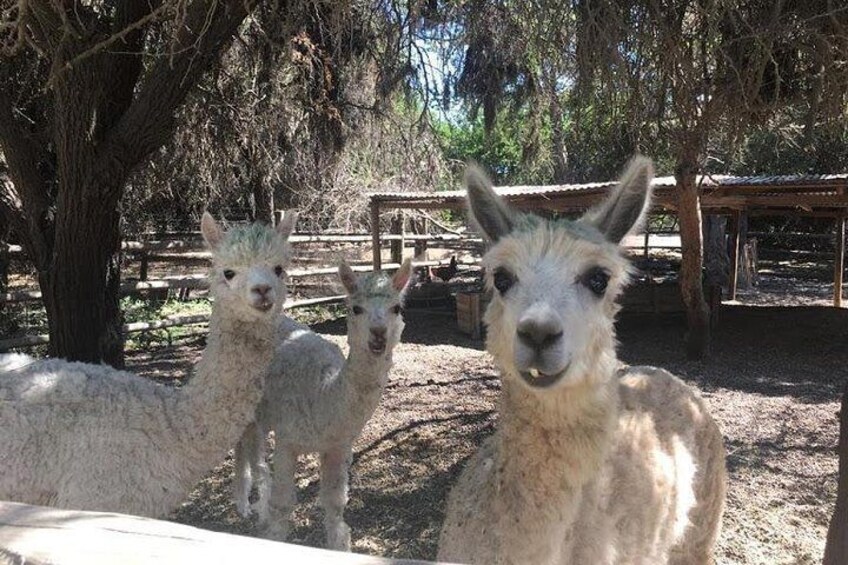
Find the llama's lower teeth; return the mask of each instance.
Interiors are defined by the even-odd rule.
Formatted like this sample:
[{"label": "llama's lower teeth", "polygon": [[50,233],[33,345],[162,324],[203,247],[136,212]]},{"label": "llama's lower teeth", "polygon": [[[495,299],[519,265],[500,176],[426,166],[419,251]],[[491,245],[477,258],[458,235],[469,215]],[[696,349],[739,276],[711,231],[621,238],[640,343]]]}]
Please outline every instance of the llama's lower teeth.
[{"label": "llama's lower teeth", "polygon": [[535,368],[531,368],[529,371],[530,376],[535,379],[539,378],[542,374]]}]

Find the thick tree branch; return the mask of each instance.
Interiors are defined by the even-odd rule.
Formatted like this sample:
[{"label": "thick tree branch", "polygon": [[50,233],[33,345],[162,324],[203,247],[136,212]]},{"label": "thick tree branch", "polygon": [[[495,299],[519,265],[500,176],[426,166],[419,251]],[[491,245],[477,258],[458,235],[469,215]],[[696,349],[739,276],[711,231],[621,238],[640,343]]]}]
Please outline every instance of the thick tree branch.
[{"label": "thick tree branch", "polygon": [[29,39],[42,52],[52,52],[53,48],[59,43],[62,36],[63,22],[55,4],[49,0],[26,0],[27,16],[19,25],[27,25],[30,31]]},{"label": "thick tree branch", "polygon": [[162,8],[162,0],[124,0],[118,4],[112,31],[114,39],[114,51],[109,52],[107,66],[110,79],[104,84],[103,102],[98,121],[98,137],[114,126],[131,104],[137,83],[143,68],[142,52],[146,30],[156,12]]},{"label": "thick tree branch", "polygon": [[215,64],[254,4],[240,0],[213,1],[197,0],[189,6],[185,21],[174,43],[174,54],[170,57],[160,59],[146,78],[138,95],[105,140],[97,162],[106,164],[116,159],[122,162],[110,164],[131,169],[166,142],[175,127],[174,115],[188,93],[197,83],[203,74]]},{"label": "thick tree branch", "polygon": [[0,144],[13,185],[3,185],[0,198],[3,202],[2,209],[7,216],[8,221],[15,226],[16,230],[22,230],[20,234],[29,244],[29,250],[40,269],[49,256],[49,246],[43,230],[50,202],[46,185],[39,172],[39,165],[44,157],[43,150],[35,144],[26,131],[19,127],[13,113],[11,96],[8,88],[0,88]]}]

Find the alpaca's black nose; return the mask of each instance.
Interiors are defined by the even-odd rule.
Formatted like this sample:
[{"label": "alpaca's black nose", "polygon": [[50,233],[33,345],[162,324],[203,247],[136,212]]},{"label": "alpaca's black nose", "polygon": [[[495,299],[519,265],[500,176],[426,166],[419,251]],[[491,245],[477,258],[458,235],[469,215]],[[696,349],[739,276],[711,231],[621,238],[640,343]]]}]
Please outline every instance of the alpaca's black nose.
[{"label": "alpaca's black nose", "polygon": [[381,327],[372,327],[370,330],[374,338],[382,340],[385,340],[387,333],[387,328],[383,326]]},{"label": "alpaca's black nose", "polygon": [[524,345],[537,351],[543,350],[556,344],[563,337],[563,331],[561,326],[557,320],[551,318],[541,319],[530,318],[521,321],[518,326],[517,331],[518,338]]},{"label": "alpaca's black nose", "polygon": [[258,284],[254,286],[253,285],[252,290],[264,298],[271,290],[271,286],[266,284]]}]

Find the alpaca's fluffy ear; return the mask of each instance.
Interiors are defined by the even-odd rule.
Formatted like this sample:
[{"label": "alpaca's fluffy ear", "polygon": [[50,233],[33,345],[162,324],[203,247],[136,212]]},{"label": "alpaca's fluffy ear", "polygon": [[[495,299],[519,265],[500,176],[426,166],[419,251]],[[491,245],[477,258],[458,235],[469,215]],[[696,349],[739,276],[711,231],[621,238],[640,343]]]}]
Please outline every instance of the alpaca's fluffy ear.
[{"label": "alpaca's fluffy ear", "polygon": [[392,285],[395,290],[399,292],[403,292],[410,280],[412,272],[412,258],[406,258],[397,272],[392,276]]},{"label": "alpaca's fluffy ear", "polygon": [[653,178],[653,168],[652,161],[645,157],[637,155],[630,160],[624,173],[608,198],[598,206],[586,213],[583,220],[593,225],[602,232],[608,241],[618,243],[630,232],[640,229],[650,206],[651,194],[651,182]]},{"label": "alpaca's fluffy ear", "polygon": [[288,238],[293,233],[298,217],[298,213],[292,209],[284,212],[282,219],[276,227],[277,230],[283,237]]},{"label": "alpaca's fluffy ear", "polygon": [[338,273],[342,283],[349,294],[354,294],[358,288],[357,276],[346,261],[342,260],[339,265]]},{"label": "alpaca's fluffy ear", "polygon": [[201,231],[204,239],[208,247],[213,250],[219,246],[224,237],[224,231],[211,214],[208,211],[203,214],[201,222]]},{"label": "alpaca's fluffy ear", "polygon": [[512,231],[514,224],[514,213],[494,191],[491,182],[483,171],[474,164],[470,164],[465,174],[465,183],[467,190],[469,207],[472,218],[489,240],[495,242]]}]

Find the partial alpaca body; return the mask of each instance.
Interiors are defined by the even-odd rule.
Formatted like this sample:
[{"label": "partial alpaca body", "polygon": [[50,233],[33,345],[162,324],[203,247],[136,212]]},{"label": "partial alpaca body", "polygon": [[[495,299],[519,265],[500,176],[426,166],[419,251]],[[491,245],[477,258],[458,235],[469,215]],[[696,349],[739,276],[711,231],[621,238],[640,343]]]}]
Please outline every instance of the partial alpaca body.
[{"label": "partial alpaca body", "polygon": [[19,355],[0,356],[0,500],[83,510],[111,511],[161,518],[174,509],[211,468],[221,462],[253,418],[273,356],[277,317],[286,295],[285,270],[291,253],[287,239],[295,223],[295,214],[287,215],[277,230],[259,224],[225,231],[206,213],[201,225],[204,237],[214,256],[209,281],[214,300],[206,348],[191,380],[181,388],[169,387],[108,366],[68,362],[58,359],[38,361]]},{"label": "partial alpaca body", "polygon": [[471,214],[492,243],[483,260],[493,298],[484,317],[488,327],[487,348],[500,368],[503,388],[498,428],[469,462],[450,495],[438,553],[438,560],[469,563],[588,564],[704,564],[712,562],[712,549],[719,532],[725,496],[725,455],[721,434],[698,393],[666,371],[648,367],[622,368],[616,358],[614,324],[616,299],[627,280],[629,267],[618,242],[641,221],[650,205],[651,162],[634,157],[616,189],[606,201],[577,221],[547,220],[511,209],[497,196],[482,173],[472,169],[466,177]]},{"label": "partial alpaca body", "polygon": [[[322,338],[303,325],[286,318],[280,323],[275,361],[256,415],[256,423],[246,430],[236,449],[235,505],[243,517],[250,514],[248,498],[254,476],[259,496],[255,509],[266,537],[283,540],[288,536],[290,516],[296,502],[295,470],[298,454],[320,452],[321,473],[320,504],[323,508],[327,547],[346,551],[350,550],[350,530],[343,517],[347,499],[352,446],[379,403],[392,363],[392,351],[399,342],[404,325],[402,314],[403,294],[411,274],[411,260],[406,260],[393,278],[379,272],[358,276],[343,262],[338,273],[348,293],[349,314],[347,320],[349,353],[346,360],[337,345]],[[275,431],[274,474],[271,482],[263,448],[269,431]]]}]

